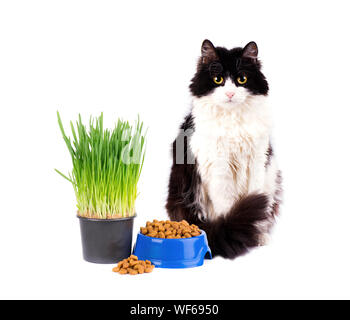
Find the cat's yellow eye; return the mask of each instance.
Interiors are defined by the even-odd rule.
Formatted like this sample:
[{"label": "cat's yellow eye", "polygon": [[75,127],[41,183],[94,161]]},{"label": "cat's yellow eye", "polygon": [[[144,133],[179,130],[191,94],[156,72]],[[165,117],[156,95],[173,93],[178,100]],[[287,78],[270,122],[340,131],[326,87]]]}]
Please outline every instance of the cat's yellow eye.
[{"label": "cat's yellow eye", "polygon": [[222,84],[224,80],[223,77],[219,76],[213,78],[214,83],[218,85]]},{"label": "cat's yellow eye", "polygon": [[247,81],[247,77],[245,76],[240,76],[237,78],[237,82],[241,85],[245,84]]}]

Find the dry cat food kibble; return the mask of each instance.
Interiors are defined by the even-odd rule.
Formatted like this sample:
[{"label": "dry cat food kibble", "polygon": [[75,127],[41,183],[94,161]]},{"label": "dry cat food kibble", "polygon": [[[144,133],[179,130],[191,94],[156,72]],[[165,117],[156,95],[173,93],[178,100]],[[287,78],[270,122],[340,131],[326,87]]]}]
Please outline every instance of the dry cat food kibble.
[{"label": "dry cat food kibble", "polygon": [[129,274],[134,275],[152,272],[155,266],[151,264],[151,262],[147,260],[143,261],[142,260],[138,260],[138,256],[132,255],[128,258],[123,260],[118,263],[117,267],[113,268],[113,272],[115,272],[121,274]]},{"label": "dry cat food kibble", "polygon": [[183,220],[180,222],[171,221],[167,220],[168,221],[163,221],[153,220],[153,222],[147,222],[145,227],[140,227],[140,231],[143,235],[151,237],[160,238],[172,239],[189,238],[197,236],[201,234],[199,227],[193,224],[191,226],[187,221]]}]

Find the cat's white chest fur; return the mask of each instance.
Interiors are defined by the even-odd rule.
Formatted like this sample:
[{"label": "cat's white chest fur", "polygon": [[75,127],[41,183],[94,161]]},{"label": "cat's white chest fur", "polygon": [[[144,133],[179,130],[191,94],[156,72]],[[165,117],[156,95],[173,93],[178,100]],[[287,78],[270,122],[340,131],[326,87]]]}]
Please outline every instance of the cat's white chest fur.
[{"label": "cat's white chest fur", "polygon": [[229,108],[212,105],[212,101],[205,97],[193,99],[193,113],[195,130],[191,138],[190,146],[198,165],[198,170],[202,180],[202,193],[201,197],[205,203],[203,205],[206,209],[205,215],[210,219],[228,212],[236,201],[243,195],[257,191],[262,191],[264,185],[266,153],[269,144],[270,120],[268,109],[263,96],[252,96],[244,104]]}]

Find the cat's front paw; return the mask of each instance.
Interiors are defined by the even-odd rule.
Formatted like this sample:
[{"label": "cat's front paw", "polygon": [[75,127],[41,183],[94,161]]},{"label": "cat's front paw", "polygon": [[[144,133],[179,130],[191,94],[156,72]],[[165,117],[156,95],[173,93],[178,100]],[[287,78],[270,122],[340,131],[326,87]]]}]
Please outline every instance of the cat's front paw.
[{"label": "cat's front paw", "polygon": [[219,201],[213,202],[213,208],[216,215],[217,216],[219,216],[227,214],[229,212],[233,205],[233,201],[227,200],[223,200]]},{"label": "cat's front paw", "polygon": [[271,239],[270,235],[268,233],[264,233],[260,235],[258,245],[261,246],[265,246],[269,244]]}]

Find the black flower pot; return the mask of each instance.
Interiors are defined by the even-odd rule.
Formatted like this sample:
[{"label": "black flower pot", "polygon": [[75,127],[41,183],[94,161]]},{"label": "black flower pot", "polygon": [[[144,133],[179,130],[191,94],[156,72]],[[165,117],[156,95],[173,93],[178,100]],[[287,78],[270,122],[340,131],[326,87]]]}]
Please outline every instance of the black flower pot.
[{"label": "black flower pot", "polygon": [[107,264],[113,264],[122,260],[130,256],[131,252],[134,217],[115,219],[94,219],[79,217],[80,223],[83,253],[84,260],[94,263]]}]

